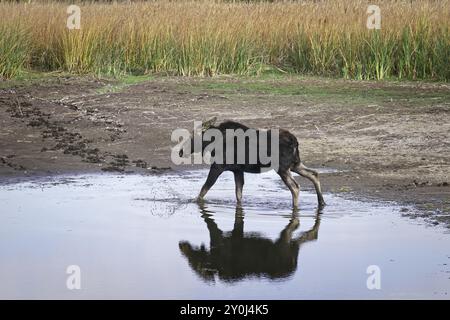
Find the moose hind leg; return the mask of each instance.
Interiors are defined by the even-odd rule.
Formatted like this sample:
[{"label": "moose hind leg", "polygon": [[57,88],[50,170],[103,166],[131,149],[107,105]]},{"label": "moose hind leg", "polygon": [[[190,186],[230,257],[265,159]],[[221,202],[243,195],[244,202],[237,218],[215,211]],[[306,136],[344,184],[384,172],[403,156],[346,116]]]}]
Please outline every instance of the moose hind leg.
[{"label": "moose hind leg", "polygon": [[241,204],[242,198],[242,194],[244,182],[244,172],[242,171],[234,171],[235,188],[236,198],[238,204]]},{"label": "moose hind leg", "polygon": [[209,190],[215,183],[220,175],[221,175],[223,171],[224,170],[218,167],[211,167],[206,181],[203,186],[197,199],[198,200],[202,200]]},{"label": "moose hind leg", "polygon": [[292,202],[293,208],[297,208],[298,206],[299,186],[295,180],[293,178],[289,170],[279,172],[278,173],[283,181],[289,189],[291,191],[292,197]]},{"label": "moose hind leg", "polygon": [[310,180],[314,185],[316,191],[319,207],[321,207],[325,206],[325,202],[322,194],[320,182],[318,178],[318,173],[315,171],[304,166],[304,165],[300,164],[297,168],[293,169],[293,171],[306,178]]},{"label": "moose hind leg", "polygon": [[316,177],[318,177],[318,172],[315,170],[307,167],[302,163],[301,162],[298,166],[300,170],[306,171],[312,174]]}]

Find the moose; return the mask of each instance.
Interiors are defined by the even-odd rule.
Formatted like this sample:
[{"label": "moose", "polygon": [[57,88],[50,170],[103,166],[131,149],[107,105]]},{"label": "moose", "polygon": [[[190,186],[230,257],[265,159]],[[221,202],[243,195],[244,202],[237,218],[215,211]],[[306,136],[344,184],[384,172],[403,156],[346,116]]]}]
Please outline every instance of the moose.
[{"label": "moose", "polygon": [[313,226],[308,230],[294,237],[294,233],[300,224],[297,212],[293,211],[289,222],[275,241],[254,233],[244,233],[244,213],[242,207],[236,207],[234,226],[233,230],[229,232],[223,232],[219,228],[209,212],[201,205],[202,216],[208,228],[210,239],[210,250],[206,249],[204,245],[197,247],[192,245],[187,241],[179,241],[180,252],[186,257],[191,268],[205,281],[214,281],[216,274],[220,280],[228,282],[235,282],[250,277],[263,277],[271,279],[283,279],[294,273],[297,268],[298,258],[300,247],[307,242],[317,240],[320,223],[319,209],[317,210]]},{"label": "moose", "polygon": [[[225,136],[229,130],[241,130],[245,132],[252,130],[256,131],[256,140],[246,139],[242,142],[235,139],[231,141],[223,139],[223,150],[228,150],[231,146],[234,156],[234,161],[225,161],[227,151],[223,153],[223,161],[212,161],[208,176],[197,198],[198,201],[202,201],[207,193],[224,171],[232,171],[234,175],[236,200],[239,206],[242,201],[242,192],[244,184],[244,173],[260,173],[266,170],[270,169],[271,163],[264,163],[258,152],[256,162],[250,162],[252,150],[259,150],[259,146],[263,141],[267,147],[267,151],[271,154],[272,139],[278,138],[278,145],[277,166],[276,171],[290,191],[292,195],[292,207],[297,209],[300,188],[299,185],[292,176],[291,171],[296,173],[310,180],[314,185],[317,196],[318,204],[319,208],[323,208],[325,204],[322,193],[320,182],[318,178],[318,172],[305,166],[300,159],[299,144],[296,137],[288,131],[280,128],[275,134],[274,130],[250,129],[249,127],[234,121],[225,121],[215,126],[217,118],[215,117],[207,121],[202,122],[202,128],[193,133],[180,148],[179,153],[180,157],[193,154],[197,152],[204,152],[208,145],[213,142],[203,138],[207,131],[213,129],[219,130]],[[202,141],[200,150],[195,150],[195,139]],[[237,161],[240,152],[244,152],[244,157],[245,161],[241,162]]]}]

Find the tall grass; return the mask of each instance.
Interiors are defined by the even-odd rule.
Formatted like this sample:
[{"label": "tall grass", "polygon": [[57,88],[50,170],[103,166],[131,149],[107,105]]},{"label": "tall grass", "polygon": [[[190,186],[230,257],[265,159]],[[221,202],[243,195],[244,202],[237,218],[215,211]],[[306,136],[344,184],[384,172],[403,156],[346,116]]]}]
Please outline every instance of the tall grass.
[{"label": "tall grass", "polygon": [[140,74],[162,72],[179,75],[258,74],[268,65],[285,71],[357,79],[378,79],[393,78],[450,80],[450,36],[449,31],[450,19],[449,0],[396,1],[386,0],[377,1],[382,11],[382,30],[367,30],[366,25],[368,1],[358,0],[272,2],[168,1],[116,3],[81,3],[81,30],[66,29],[67,4],[58,2],[40,2],[28,4],[0,3],[0,76],[4,78],[14,77],[23,67],[66,71],[79,74],[88,73],[115,75],[126,73]]},{"label": "tall grass", "polygon": [[30,43],[27,32],[17,24],[11,25],[0,25],[0,77],[9,78],[17,76],[28,61],[30,48]]}]

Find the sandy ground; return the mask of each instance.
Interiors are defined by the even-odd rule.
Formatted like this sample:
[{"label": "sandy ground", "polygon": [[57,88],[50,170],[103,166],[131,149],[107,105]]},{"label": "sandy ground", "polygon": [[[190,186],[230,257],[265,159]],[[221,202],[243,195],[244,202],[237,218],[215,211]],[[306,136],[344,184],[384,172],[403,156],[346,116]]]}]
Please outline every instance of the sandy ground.
[{"label": "sandy ground", "polygon": [[[308,166],[340,169],[337,173],[322,174],[323,191],[346,194],[351,197],[360,197],[414,204],[420,211],[403,210],[405,215],[416,216],[418,212],[432,223],[449,223],[450,211],[450,120],[450,85],[423,83],[363,82],[310,78],[237,79],[233,78],[182,78],[160,77],[136,84],[125,86],[109,80],[60,76],[22,83],[0,83],[0,179],[7,181],[11,178],[65,173],[109,171],[157,173],[166,170],[184,168],[174,167],[170,160],[171,132],[177,128],[192,129],[194,120],[203,120],[216,115],[219,120],[232,119],[254,127],[281,127],[289,130],[297,136],[301,145],[301,157]],[[300,180],[302,188],[311,188],[309,182]]]}]

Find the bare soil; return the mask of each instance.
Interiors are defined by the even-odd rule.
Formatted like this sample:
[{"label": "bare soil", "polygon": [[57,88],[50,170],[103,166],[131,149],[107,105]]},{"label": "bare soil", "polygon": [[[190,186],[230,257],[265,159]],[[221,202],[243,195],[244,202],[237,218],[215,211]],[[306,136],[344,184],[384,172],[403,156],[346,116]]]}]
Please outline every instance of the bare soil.
[{"label": "bare soil", "polygon": [[[413,205],[420,210],[403,209],[406,216],[426,216],[432,224],[450,223],[450,85],[440,83],[390,82],[363,82],[315,78],[193,78],[159,77],[131,85],[121,85],[116,81],[82,77],[69,77],[62,76],[21,83],[0,83],[0,179],[5,182],[12,178],[82,172],[102,172],[106,171],[152,173],[186,168],[174,167],[170,160],[171,132],[177,128],[193,129],[193,120],[203,120],[216,115],[219,120],[232,119],[253,127],[280,127],[290,130],[300,140],[302,160],[310,167],[337,168],[339,172],[322,174],[323,191],[341,193],[349,196],[401,202],[407,205]],[[299,180],[303,189],[311,187],[307,181]]]}]

